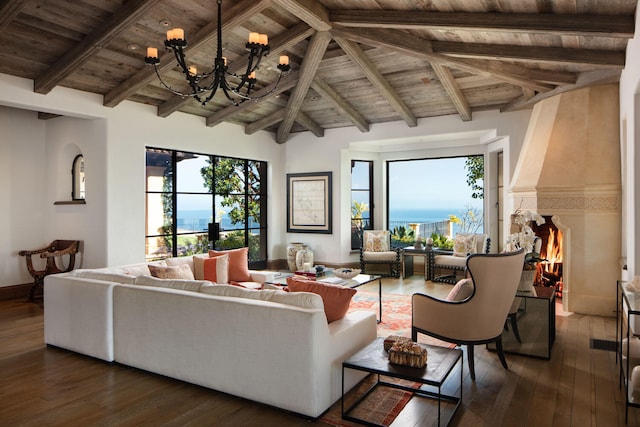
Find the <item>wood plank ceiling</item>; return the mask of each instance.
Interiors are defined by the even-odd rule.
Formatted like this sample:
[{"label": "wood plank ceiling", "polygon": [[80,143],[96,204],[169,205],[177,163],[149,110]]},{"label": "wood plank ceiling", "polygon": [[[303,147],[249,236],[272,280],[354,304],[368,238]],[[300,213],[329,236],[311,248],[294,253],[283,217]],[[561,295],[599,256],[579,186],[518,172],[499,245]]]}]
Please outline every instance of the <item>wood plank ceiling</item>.
[{"label": "wood plank ceiling", "polygon": [[[159,116],[166,117],[177,111],[205,117],[207,127],[227,121],[244,126],[247,134],[262,130],[271,131],[279,144],[287,141],[293,132],[309,131],[322,138],[325,129],[353,126],[366,133],[372,124],[403,120],[407,126],[416,126],[418,118],[457,114],[465,121],[473,120],[473,112],[490,109],[506,111],[532,107],[537,101],[561,92],[587,86],[618,81],[625,62],[625,49],[634,32],[634,15],[638,0],[323,0],[227,0],[223,2],[223,49],[232,70],[242,66],[247,54],[244,45],[250,30],[269,34],[271,51],[258,72],[258,93],[268,91],[277,77],[276,65],[279,53],[290,55],[292,68],[274,91],[257,102],[246,102],[234,107],[221,93],[205,106],[192,99],[177,96],[161,86],[152,68],[144,64],[145,46],[162,46],[167,28],[183,27],[189,44],[187,50],[188,62],[203,70],[211,67],[216,50],[216,0],[85,0],[63,1],[31,0],[0,0],[0,73],[33,79],[35,92],[48,93],[58,85],[104,95],[104,106],[115,107],[124,99],[156,106]],[[188,87],[170,52],[161,52],[160,72],[169,84],[182,91]]]}]

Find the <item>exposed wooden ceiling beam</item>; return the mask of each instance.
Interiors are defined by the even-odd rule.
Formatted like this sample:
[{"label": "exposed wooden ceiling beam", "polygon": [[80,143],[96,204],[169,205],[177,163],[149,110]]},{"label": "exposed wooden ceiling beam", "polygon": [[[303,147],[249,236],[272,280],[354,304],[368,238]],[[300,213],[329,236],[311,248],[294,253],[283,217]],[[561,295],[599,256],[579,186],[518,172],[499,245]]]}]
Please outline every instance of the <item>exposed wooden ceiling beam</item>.
[{"label": "exposed wooden ceiling beam", "polygon": [[[271,37],[269,44],[271,56],[276,56],[297,44],[312,35],[315,31],[302,21],[289,29],[278,35]],[[192,97],[184,98],[176,96],[166,101],[158,107],[158,116],[162,117],[166,117],[183,107],[185,105],[195,101]],[[240,61],[230,65],[230,73],[244,72],[247,65],[247,61]]]},{"label": "exposed wooden ceiling beam", "polygon": [[[308,115],[301,111],[299,111],[297,117],[296,115],[295,122],[296,122],[303,126],[317,137],[324,137],[324,129],[318,123],[311,119]],[[286,111],[285,116],[286,118]]]},{"label": "exposed wooden ceiling beam", "polygon": [[[266,128],[281,122],[284,118],[284,109],[280,109],[273,113],[268,115],[262,119],[254,122],[245,126],[245,134],[250,135],[260,130],[264,130]],[[307,115],[300,111],[295,121],[306,128],[318,137],[324,136],[324,129]]]},{"label": "exposed wooden ceiling beam", "polygon": [[487,58],[501,60],[521,60],[525,61],[587,64],[625,67],[625,51],[620,51],[576,49],[542,46],[523,46],[450,42],[437,41],[433,40],[431,44],[434,53],[471,58]]},{"label": "exposed wooden ceiling beam", "polygon": [[492,75],[497,79],[519,86],[528,87],[541,92],[553,89],[552,85],[541,83],[539,81],[561,80],[565,83],[575,83],[576,77],[573,73],[553,72],[541,70],[531,70],[514,64],[491,64],[485,61],[464,59],[433,53],[430,41],[413,37],[408,37],[406,33],[395,30],[379,29],[346,28],[331,30],[334,36],[347,38],[354,41],[377,47],[385,47],[411,55],[422,57],[433,63],[437,62],[443,65],[476,74]]},{"label": "exposed wooden ceiling beam", "polygon": [[21,11],[28,2],[28,0],[5,0],[0,3],[0,31],[2,31]]},{"label": "exposed wooden ceiling beam", "polygon": [[470,107],[460,88],[457,84],[452,74],[448,68],[437,63],[433,63],[432,67],[446,91],[463,121],[471,121],[472,115]]},{"label": "exposed wooden ceiling beam", "polygon": [[318,67],[325,53],[327,47],[331,39],[330,33],[323,31],[318,31],[312,38],[302,61],[299,73],[300,73],[298,82],[291,94],[285,109],[285,116],[278,129],[276,137],[276,142],[283,143],[287,140],[293,124],[299,112]]},{"label": "exposed wooden ceiling beam", "polygon": [[[104,105],[108,107],[114,107],[127,98],[153,81],[156,77],[153,68],[145,66],[130,78],[120,84],[105,95],[104,100]],[[269,6],[272,0],[242,0],[234,4],[229,10],[223,11],[222,22],[223,20],[222,28],[223,32],[232,30],[234,28]],[[217,40],[217,19],[215,19],[203,27],[192,37],[189,38],[189,46],[184,50],[192,55]],[[160,58],[161,62],[157,67],[160,75],[176,66],[171,54],[166,53]]]},{"label": "exposed wooden ceiling beam", "polygon": [[97,52],[128,28],[140,20],[152,8],[158,4],[161,0],[133,0],[126,3],[105,22],[89,34],[79,43],[69,50],[41,75],[34,81],[34,92],[44,94],[48,93],[62,80],[79,68]]},{"label": "exposed wooden ceiling beam", "polygon": [[623,16],[613,15],[540,14],[508,13],[470,13],[440,12],[409,10],[405,11],[388,10],[384,11],[376,10],[330,10],[330,21],[334,24],[353,27],[388,28],[407,29],[413,28],[446,30],[503,31],[518,33],[539,33],[565,36],[569,35],[580,36],[599,36],[630,38],[634,35],[634,15]]},{"label": "exposed wooden ceiling beam", "polygon": [[333,105],[351,120],[354,125],[362,132],[369,132],[369,124],[360,113],[359,113],[335,90],[323,80],[317,76],[316,76],[310,86],[326,100]]},{"label": "exposed wooden ceiling beam", "polygon": [[333,27],[329,21],[329,12],[321,3],[316,0],[276,0],[277,3],[283,8],[305,22],[311,27],[317,31],[327,31]]},{"label": "exposed wooden ceiling beam", "polygon": [[[256,97],[264,97],[263,101],[267,98],[274,97],[283,92],[289,90],[295,86],[299,78],[299,71],[293,71],[283,77],[278,85],[275,89],[268,87],[263,88],[257,91],[253,94]],[[252,102],[248,101],[240,104],[238,106],[232,105],[217,111],[206,118],[206,125],[212,127],[226,120],[230,117],[243,111],[253,106]]]},{"label": "exposed wooden ceiling beam", "polygon": [[334,37],[334,39],[351,60],[357,64],[368,79],[399,114],[408,125],[412,127],[417,126],[417,119],[410,109],[402,99],[371,61],[361,47],[349,40],[338,37]]},{"label": "exposed wooden ceiling beam", "polygon": [[526,92],[523,97],[518,98],[514,100],[500,109],[501,112],[507,112],[531,108],[538,102],[558,94],[591,86],[614,83],[618,83],[621,75],[621,70],[616,70],[611,69],[607,70],[600,70],[581,73],[576,84],[561,86],[552,91],[538,94],[532,98],[526,99]]}]

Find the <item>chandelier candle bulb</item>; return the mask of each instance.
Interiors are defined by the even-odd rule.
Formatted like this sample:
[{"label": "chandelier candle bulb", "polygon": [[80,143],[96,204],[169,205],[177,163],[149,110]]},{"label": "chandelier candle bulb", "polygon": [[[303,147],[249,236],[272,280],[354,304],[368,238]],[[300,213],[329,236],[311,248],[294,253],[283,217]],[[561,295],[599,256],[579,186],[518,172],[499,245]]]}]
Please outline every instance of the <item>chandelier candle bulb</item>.
[{"label": "chandelier candle bulb", "polygon": [[180,28],[175,28],[173,33],[174,39],[180,40],[184,40],[184,29]]},{"label": "chandelier candle bulb", "polygon": [[190,75],[194,76],[197,75],[197,68],[194,66],[190,66],[188,70]]},{"label": "chandelier candle bulb", "polygon": [[268,38],[267,34],[259,34],[259,44],[265,46],[269,45],[268,44]]},{"label": "chandelier candle bulb", "polygon": [[252,72],[248,75],[249,80],[250,79],[255,79],[256,77],[256,72],[254,71]]},{"label": "chandelier candle bulb", "polygon": [[289,63],[289,57],[285,55],[281,56],[280,55],[279,64],[284,65],[288,65]]},{"label": "chandelier candle bulb", "polygon": [[260,39],[260,37],[259,33],[254,32],[250,32],[249,37],[249,43],[259,43]]},{"label": "chandelier candle bulb", "polygon": [[158,52],[157,48],[152,47],[148,47],[147,50],[147,57],[152,58],[158,58]]}]

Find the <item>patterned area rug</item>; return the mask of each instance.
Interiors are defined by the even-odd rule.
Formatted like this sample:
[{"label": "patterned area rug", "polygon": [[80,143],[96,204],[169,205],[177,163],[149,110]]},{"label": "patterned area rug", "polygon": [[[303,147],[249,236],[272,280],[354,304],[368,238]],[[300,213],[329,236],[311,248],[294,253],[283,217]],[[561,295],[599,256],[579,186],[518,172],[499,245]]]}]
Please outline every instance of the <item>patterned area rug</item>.
[{"label": "patterned area rug", "polygon": [[[356,418],[362,419],[374,424],[387,426],[391,424],[413,396],[412,392],[386,387],[376,387],[366,399],[358,404],[352,411],[350,415]],[[340,399],[329,410],[319,421],[335,426],[344,427],[353,427],[362,425],[346,420],[342,419],[342,405]],[[349,407],[369,389],[376,379],[376,376],[372,374],[365,378],[348,393],[345,398],[345,408]],[[421,384],[412,382],[384,377],[385,382],[395,382],[404,385],[413,387],[417,387]]]},{"label": "patterned area rug", "polygon": [[[397,335],[411,338],[411,295],[404,295],[398,294],[382,293],[382,322],[377,325],[377,335],[381,337],[386,337],[390,335]],[[358,290],[351,302],[349,311],[366,310],[370,310],[375,312],[377,316],[379,315],[378,302],[378,292],[362,291]],[[436,345],[452,348],[455,345],[419,333],[418,342],[427,344]]]}]

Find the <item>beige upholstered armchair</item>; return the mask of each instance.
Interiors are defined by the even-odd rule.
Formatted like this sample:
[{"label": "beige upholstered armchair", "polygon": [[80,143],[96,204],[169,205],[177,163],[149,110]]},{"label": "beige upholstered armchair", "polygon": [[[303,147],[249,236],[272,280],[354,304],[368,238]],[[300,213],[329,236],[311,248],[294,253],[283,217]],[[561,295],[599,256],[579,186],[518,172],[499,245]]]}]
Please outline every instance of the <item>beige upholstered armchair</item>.
[{"label": "beige upholstered armchair", "polygon": [[[454,249],[452,254],[436,254],[430,258],[432,265],[430,265],[432,281],[454,284],[461,278],[456,273],[465,271],[466,265],[466,257],[471,254],[485,254],[489,253],[490,247],[490,238],[485,234],[475,234],[457,233],[454,239]],[[444,274],[438,275],[434,274],[436,270],[444,270]]]},{"label": "beige upholstered armchair", "polygon": [[366,265],[385,265],[389,267],[389,273],[382,275],[393,277],[400,277],[401,271],[401,263],[402,249],[399,248],[395,249],[391,248],[391,236],[389,230],[364,230],[362,236],[360,248],[360,264],[362,272],[366,274]]},{"label": "beige upholstered armchair", "polygon": [[[466,260],[467,271],[471,280],[463,279],[453,288],[448,298],[444,300],[418,293],[412,295],[412,339],[416,341],[419,332],[448,342],[467,346],[467,355],[471,378],[475,380],[474,360],[473,349],[474,345],[495,342],[500,360],[505,369],[508,369],[502,346],[502,333],[517,290],[524,261],[524,252],[521,250],[517,252],[498,254],[471,254]],[[468,285],[468,290],[458,289]]]}]

